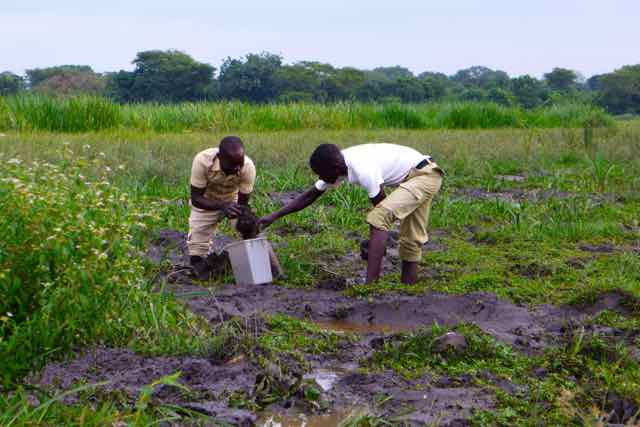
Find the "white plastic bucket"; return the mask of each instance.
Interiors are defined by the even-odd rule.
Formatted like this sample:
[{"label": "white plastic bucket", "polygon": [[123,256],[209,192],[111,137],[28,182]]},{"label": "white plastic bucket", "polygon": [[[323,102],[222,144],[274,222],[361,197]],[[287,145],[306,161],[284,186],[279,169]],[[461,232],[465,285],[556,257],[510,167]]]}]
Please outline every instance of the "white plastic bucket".
[{"label": "white plastic bucket", "polygon": [[257,237],[259,238],[243,240],[228,244],[225,249],[228,253],[236,283],[242,285],[252,285],[269,283],[273,281],[269,255],[269,243],[267,239],[263,237]]}]

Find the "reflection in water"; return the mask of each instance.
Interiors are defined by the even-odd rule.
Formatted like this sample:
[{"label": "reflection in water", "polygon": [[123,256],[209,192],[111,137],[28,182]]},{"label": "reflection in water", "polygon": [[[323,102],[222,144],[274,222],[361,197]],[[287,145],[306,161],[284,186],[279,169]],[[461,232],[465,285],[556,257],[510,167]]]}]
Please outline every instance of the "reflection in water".
[{"label": "reflection in water", "polygon": [[347,320],[336,320],[318,321],[315,322],[320,328],[339,333],[356,333],[360,334],[371,333],[392,333],[409,332],[415,329],[417,325],[401,324],[391,324],[360,322],[355,322]]},{"label": "reflection in water", "polygon": [[353,413],[353,409],[339,409],[326,414],[308,416],[303,414],[291,415],[282,415],[271,413],[265,413],[258,422],[258,426],[265,427],[338,427],[342,421],[343,421]]}]

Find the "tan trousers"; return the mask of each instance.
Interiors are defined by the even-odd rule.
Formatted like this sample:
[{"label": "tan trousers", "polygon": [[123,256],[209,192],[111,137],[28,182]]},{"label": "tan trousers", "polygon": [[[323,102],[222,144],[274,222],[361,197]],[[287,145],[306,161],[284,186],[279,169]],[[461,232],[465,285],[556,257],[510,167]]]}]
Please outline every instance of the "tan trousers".
[{"label": "tan trousers", "polygon": [[441,187],[444,173],[434,162],[421,169],[413,169],[402,183],[367,215],[367,222],[374,227],[382,230],[389,231],[395,221],[400,219],[399,242],[399,254],[402,261],[415,262],[421,261],[422,255],[422,247],[428,240],[427,230],[432,200]]},{"label": "tan trousers", "polygon": [[218,225],[224,218],[224,214],[219,211],[210,211],[204,210],[191,206],[191,211],[189,219],[189,231],[187,239],[188,252],[190,256],[197,256],[206,257],[209,253]]}]

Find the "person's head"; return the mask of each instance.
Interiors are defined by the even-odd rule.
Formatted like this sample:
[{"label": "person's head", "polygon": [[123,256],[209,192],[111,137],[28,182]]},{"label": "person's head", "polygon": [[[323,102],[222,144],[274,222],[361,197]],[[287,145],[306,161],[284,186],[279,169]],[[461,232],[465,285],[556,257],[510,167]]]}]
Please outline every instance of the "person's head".
[{"label": "person's head", "polygon": [[236,136],[227,136],[221,140],[219,147],[219,151],[218,155],[222,171],[227,175],[238,175],[244,165],[245,153],[244,145],[241,139]]},{"label": "person's head", "polygon": [[335,183],[339,177],[345,175],[347,172],[347,167],[343,156],[339,147],[333,144],[320,144],[310,156],[309,163],[311,168],[319,177],[319,178],[328,183]]}]

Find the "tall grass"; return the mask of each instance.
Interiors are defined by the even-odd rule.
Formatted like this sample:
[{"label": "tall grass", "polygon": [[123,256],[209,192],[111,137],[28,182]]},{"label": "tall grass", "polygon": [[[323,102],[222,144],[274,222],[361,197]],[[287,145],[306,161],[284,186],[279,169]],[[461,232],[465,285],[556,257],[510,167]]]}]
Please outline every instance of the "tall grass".
[{"label": "tall grass", "polygon": [[[41,162],[27,163],[19,158],[0,158],[0,232],[0,360],[0,387],[10,385],[33,368],[38,367],[52,357],[60,357],[70,349],[97,342],[118,345],[144,346],[147,350],[177,353],[196,350],[203,341],[195,336],[209,333],[196,317],[165,296],[148,292],[142,262],[137,255],[136,242],[143,237],[144,231],[155,223],[159,205],[154,204],[149,213],[137,205],[129,194],[113,185],[109,167],[104,165],[101,154],[91,154],[86,147],[81,154],[63,146],[61,163],[57,165]],[[98,177],[85,176],[90,166],[102,172]]]},{"label": "tall grass", "polygon": [[337,130],[354,129],[470,129],[580,127],[593,122],[606,123],[612,120],[601,110],[590,105],[572,104],[528,110],[489,103],[391,104],[341,103],[327,105],[306,103],[254,105],[237,102],[202,103],[184,103],[171,105],[147,104],[119,105],[107,99],[94,97],[60,98],[31,95],[0,98],[0,130],[25,130],[67,132],[81,132],[120,128],[162,132],[174,132],[204,130],[225,132],[234,130],[251,131],[271,131],[313,129]]}]

